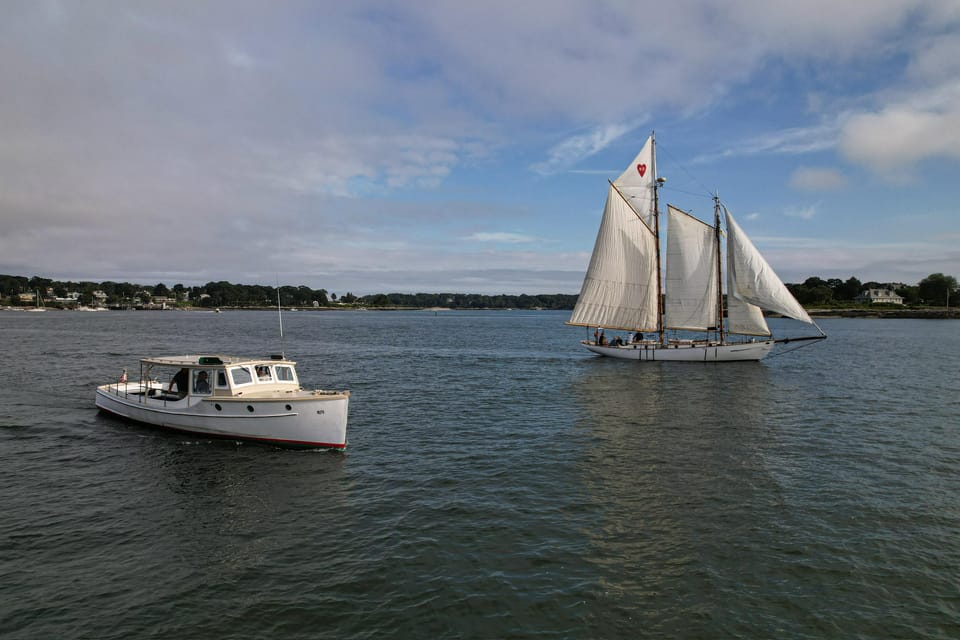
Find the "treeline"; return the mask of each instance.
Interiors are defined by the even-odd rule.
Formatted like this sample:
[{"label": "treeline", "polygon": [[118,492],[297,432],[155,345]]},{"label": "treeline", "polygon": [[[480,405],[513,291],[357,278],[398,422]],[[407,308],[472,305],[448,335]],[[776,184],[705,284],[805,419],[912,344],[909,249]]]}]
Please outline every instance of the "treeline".
[{"label": "treeline", "polygon": [[[34,294],[39,291],[45,299],[57,298],[64,299],[71,293],[78,293],[77,304],[88,306],[99,304],[95,293],[102,292],[105,296],[101,303],[110,306],[143,306],[162,301],[170,306],[218,308],[222,307],[251,308],[276,306],[278,302],[278,289],[272,286],[235,284],[224,281],[209,282],[204,285],[189,287],[178,283],[170,287],[162,283],[150,286],[126,282],[55,281],[47,278],[0,275],[0,304],[18,305],[20,294]],[[441,307],[460,309],[572,309],[578,296],[565,294],[533,295],[491,295],[454,293],[380,294],[357,296],[348,292],[339,298],[325,289],[314,289],[304,286],[280,286],[279,291],[279,303],[285,307],[355,306],[428,308]]]},{"label": "treeline", "polygon": [[[273,307],[278,303],[278,288],[262,285],[233,284],[225,281],[211,282],[201,286],[174,285],[170,287],[162,283],[150,286],[125,282],[56,281],[49,278],[0,275],[0,304],[20,305],[20,295],[40,293],[48,301],[55,298],[65,299],[71,294],[77,294],[76,303],[81,305],[138,306],[154,304],[159,300],[170,306],[198,307]],[[532,309],[565,310],[573,308],[578,296],[573,294],[511,295],[493,295],[454,293],[379,294],[356,296],[348,292],[339,298],[325,289],[314,289],[302,286],[279,286],[280,305],[287,307],[319,307],[336,306],[474,309]],[[896,283],[862,282],[853,276],[846,280],[811,277],[800,284],[786,284],[789,290],[804,306],[841,306],[855,304],[854,298],[867,289],[891,289],[904,298],[905,305],[960,306],[960,294],[955,277],[935,272],[914,285]]]},{"label": "treeline", "polygon": [[948,306],[952,300],[954,305],[960,304],[958,293],[958,284],[956,278],[939,273],[928,275],[916,285],[908,285],[901,283],[881,283],[873,281],[862,282],[853,276],[847,280],[833,279],[824,280],[818,277],[810,277],[801,284],[787,284],[786,286],[803,306],[840,306],[854,303],[854,298],[869,289],[890,289],[903,298],[906,305]]},{"label": "treeline", "polygon": [[[58,281],[46,278],[0,275],[0,300],[16,305],[21,294],[34,294],[39,291],[45,299],[55,298],[64,299],[71,294],[80,294],[76,301],[82,305],[93,305],[101,302],[108,306],[140,306],[150,304],[160,300],[169,301],[172,305],[210,307],[253,307],[276,306],[278,289],[270,286],[234,284],[225,281],[211,282],[201,286],[186,286],[178,283],[170,287],[162,283],[151,286],[126,282]],[[280,286],[280,304],[287,306],[324,306],[329,304],[327,291],[323,289],[315,290],[305,286]],[[106,297],[101,301],[96,298],[99,291]]]},{"label": "treeline", "polygon": [[389,306],[423,308],[439,307],[457,309],[547,309],[551,310],[572,309],[578,297],[570,294],[512,295],[503,294],[493,295],[453,293],[422,293],[410,294],[392,293],[366,296],[358,299],[362,304],[375,307]]}]

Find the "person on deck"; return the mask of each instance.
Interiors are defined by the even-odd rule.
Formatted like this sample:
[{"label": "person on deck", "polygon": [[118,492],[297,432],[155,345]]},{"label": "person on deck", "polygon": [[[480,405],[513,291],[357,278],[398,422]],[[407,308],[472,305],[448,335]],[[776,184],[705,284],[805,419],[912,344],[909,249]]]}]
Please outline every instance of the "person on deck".
[{"label": "person on deck", "polygon": [[173,377],[168,387],[168,392],[172,392],[174,386],[176,384],[178,396],[182,398],[187,394],[189,374],[189,370],[186,368],[181,368],[179,372]]}]

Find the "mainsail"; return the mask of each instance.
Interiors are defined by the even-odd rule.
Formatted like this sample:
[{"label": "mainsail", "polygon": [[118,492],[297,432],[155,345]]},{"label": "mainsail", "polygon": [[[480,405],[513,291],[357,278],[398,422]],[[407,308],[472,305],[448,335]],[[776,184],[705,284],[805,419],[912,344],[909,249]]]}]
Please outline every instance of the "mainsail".
[{"label": "mainsail", "polygon": [[697,331],[704,331],[718,327],[718,288],[719,284],[716,229],[668,204],[668,231],[665,270],[665,288],[664,324],[666,328]]},{"label": "mainsail", "polygon": [[568,324],[648,331],[657,330],[658,325],[656,243],[656,236],[627,202],[615,186],[610,185],[606,204],[590,262],[577,303]]}]

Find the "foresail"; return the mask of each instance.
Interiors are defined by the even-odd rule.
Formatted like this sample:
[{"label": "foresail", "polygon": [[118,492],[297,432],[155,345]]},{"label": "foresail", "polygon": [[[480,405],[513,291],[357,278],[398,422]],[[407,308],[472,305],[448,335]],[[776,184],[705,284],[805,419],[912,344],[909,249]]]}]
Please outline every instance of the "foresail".
[{"label": "foresail", "polygon": [[732,270],[728,268],[727,277],[727,288],[728,294],[726,299],[727,323],[726,329],[728,333],[745,335],[764,336],[769,336],[771,333],[760,308],[738,298],[735,294],[731,294],[735,289]]},{"label": "foresail", "polygon": [[668,224],[664,290],[665,295],[664,324],[665,328],[697,331],[705,331],[716,327],[718,323],[718,252],[715,228],[668,204],[667,213]]},{"label": "foresail", "polygon": [[656,248],[655,235],[626,202],[612,184],[609,189],[603,216],[589,265],[577,303],[568,324],[647,331],[656,331],[658,323]]},{"label": "foresail", "polygon": [[656,215],[654,200],[654,186],[656,178],[656,165],[653,136],[650,136],[641,150],[634,160],[620,176],[616,179],[614,183],[636,212],[650,228],[654,228],[654,219]]},{"label": "foresail", "polygon": [[749,304],[798,320],[812,324],[812,319],[792,295],[777,275],[743,232],[730,213],[725,210],[727,233],[729,287],[728,296]]}]

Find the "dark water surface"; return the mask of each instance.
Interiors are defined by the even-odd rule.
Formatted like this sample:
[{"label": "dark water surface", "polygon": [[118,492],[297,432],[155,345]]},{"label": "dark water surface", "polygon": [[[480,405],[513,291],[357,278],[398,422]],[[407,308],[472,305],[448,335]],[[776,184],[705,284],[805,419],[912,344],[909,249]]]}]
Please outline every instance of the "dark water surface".
[{"label": "dark water surface", "polygon": [[544,312],[305,312],[284,314],[285,348],[307,386],[352,390],[347,452],[292,451],[163,433],[100,416],[92,405],[96,385],[115,380],[124,366],[136,372],[138,357],[202,352],[259,355],[279,351],[276,312],[175,313],[171,312],[0,313],[4,368],[0,376],[0,638],[960,638],[960,322],[926,320],[824,320],[830,340],[764,362],[711,365],[614,361],[591,356],[576,344],[585,331],[561,325],[567,314]]}]

